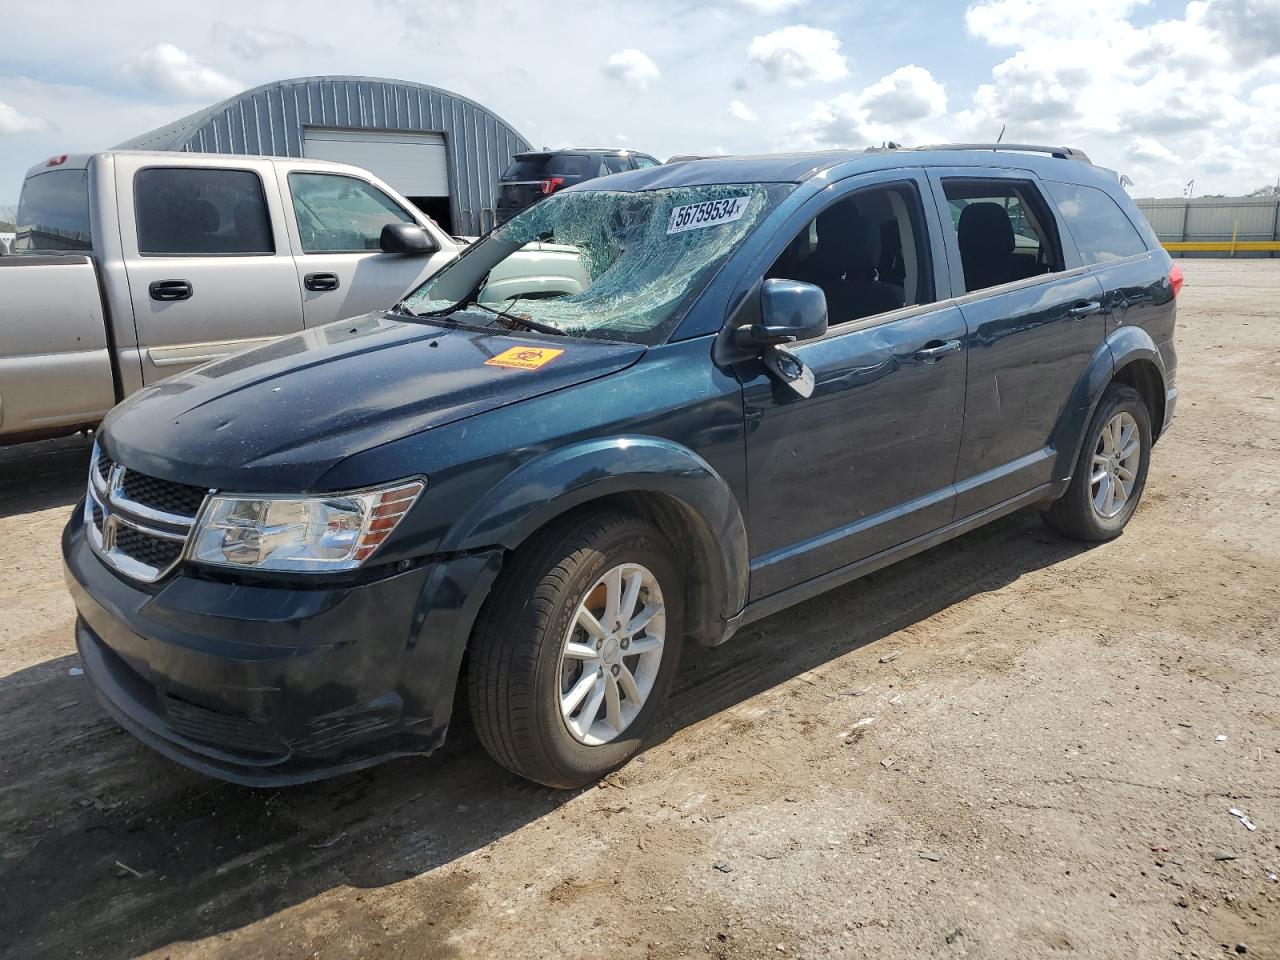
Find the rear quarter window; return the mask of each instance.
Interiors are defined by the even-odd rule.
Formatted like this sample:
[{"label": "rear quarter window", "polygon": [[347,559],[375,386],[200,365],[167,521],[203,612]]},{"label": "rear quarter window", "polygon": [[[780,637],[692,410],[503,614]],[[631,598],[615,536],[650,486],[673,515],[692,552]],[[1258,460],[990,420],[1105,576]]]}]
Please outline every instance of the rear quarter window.
[{"label": "rear quarter window", "polygon": [[1074,239],[1085,263],[1090,265],[1124,258],[1147,252],[1147,247],[1138,231],[1119,205],[1102,190],[1086,186],[1059,182],[1050,182],[1046,184],[1055,207]]},{"label": "rear quarter window", "polygon": [[581,176],[586,172],[589,158],[585,155],[569,154],[556,156],[551,159],[548,172],[553,175],[566,176]]},{"label": "rear quarter window", "polygon": [[519,157],[513,158],[503,173],[500,179],[506,181],[538,180],[544,177],[549,159],[545,156],[534,156],[532,157]]},{"label": "rear quarter window", "polygon": [[65,169],[42,173],[27,179],[23,186],[17,213],[14,252],[37,251],[92,251],[87,170],[81,169]]}]

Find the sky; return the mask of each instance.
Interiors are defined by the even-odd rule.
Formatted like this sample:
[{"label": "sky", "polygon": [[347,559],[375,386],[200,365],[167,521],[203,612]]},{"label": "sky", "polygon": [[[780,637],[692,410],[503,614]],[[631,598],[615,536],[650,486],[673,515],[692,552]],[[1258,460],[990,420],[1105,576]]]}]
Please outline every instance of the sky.
[{"label": "sky", "polygon": [[3,3],[0,19],[0,207],[16,203],[25,169],[49,155],[103,149],[255,85],[289,77],[330,74],[388,77],[423,82],[473,98],[505,119],[536,146],[627,145],[664,158],[674,154],[746,153],[995,139],[1074,146],[1131,179],[1135,196],[1180,196],[1193,178],[1196,193],[1240,193],[1280,181],[1280,0],[951,0],[652,0],[602,3],[573,0],[309,0],[306,4],[261,0],[177,5],[170,0],[64,0],[58,3]]}]

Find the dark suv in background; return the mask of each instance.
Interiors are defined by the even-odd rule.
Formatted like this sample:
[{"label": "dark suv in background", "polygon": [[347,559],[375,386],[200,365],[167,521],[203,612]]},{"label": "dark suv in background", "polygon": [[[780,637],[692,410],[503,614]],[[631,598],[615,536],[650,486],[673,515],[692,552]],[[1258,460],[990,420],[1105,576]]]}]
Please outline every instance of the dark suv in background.
[{"label": "dark suv in background", "polygon": [[655,157],[634,151],[598,148],[575,148],[555,151],[533,151],[516,154],[500,178],[496,213],[497,223],[502,223],[537,201],[559,190],[593,178],[661,165]]}]

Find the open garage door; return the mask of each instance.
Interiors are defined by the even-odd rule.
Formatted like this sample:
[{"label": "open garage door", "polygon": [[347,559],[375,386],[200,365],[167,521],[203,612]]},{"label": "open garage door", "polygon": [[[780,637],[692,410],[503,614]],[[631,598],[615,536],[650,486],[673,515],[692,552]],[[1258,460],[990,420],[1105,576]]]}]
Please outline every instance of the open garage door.
[{"label": "open garage door", "polygon": [[388,183],[448,229],[450,228],[447,156],[444,134],[401,131],[378,131],[306,127],[304,131],[303,153],[306,157],[352,164],[369,170]]}]

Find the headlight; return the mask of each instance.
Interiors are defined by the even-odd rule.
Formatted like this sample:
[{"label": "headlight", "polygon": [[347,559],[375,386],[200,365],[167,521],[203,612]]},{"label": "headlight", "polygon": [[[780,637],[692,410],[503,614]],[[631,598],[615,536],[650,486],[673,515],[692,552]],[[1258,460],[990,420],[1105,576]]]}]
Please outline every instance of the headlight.
[{"label": "headlight", "polygon": [[208,500],[197,524],[189,556],[194,561],[228,567],[281,571],[337,571],[353,569],[371,556],[405,516],[426,485],[415,480],[383,488],[313,497],[213,495]]}]

